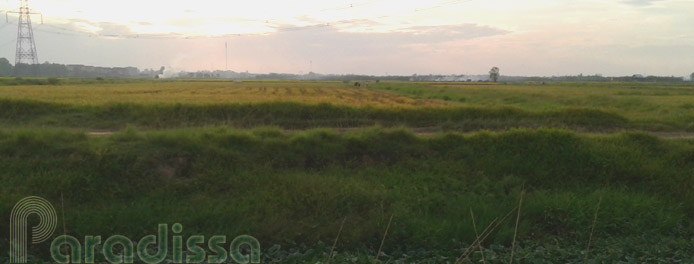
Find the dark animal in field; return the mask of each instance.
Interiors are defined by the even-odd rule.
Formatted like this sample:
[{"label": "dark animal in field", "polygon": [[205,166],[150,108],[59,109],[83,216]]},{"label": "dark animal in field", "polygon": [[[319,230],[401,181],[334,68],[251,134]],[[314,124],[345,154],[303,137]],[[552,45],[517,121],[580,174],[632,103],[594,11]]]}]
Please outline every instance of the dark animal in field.
[{"label": "dark animal in field", "polygon": [[355,82],[354,85],[356,87],[361,87],[361,83],[359,82]]}]

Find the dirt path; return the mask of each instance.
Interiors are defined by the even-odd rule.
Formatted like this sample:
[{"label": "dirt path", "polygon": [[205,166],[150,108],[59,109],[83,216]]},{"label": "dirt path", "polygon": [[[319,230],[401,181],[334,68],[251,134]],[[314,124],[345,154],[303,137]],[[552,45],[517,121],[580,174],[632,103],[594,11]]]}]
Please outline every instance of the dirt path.
[{"label": "dirt path", "polygon": [[87,132],[88,137],[89,136],[96,137],[106,137],[111,135],[115,133],[114,131],[89,131],[91,132]]},{"label": "dirt path", "polygon": [[[694,139],[694,132],[654,132],[644,131],[647,133],[654,136],[665,139]],[[423,137],[430,137],[444,132],[436,128],[430,127],[425,127],[421,128],[410,128],[415,135]],[[580,134],[598,136],[605,136],[618,134],[623,132],[627,132],[627,130],[623,131],[611,132],[585,132],[577,131],[576,133]],[[107,137],[113,135],[117,131],[91,131],[86,134],[92,137]],[[348,128],[333,128],[341,134],[358,131],[366,128],[364,127],[352,127]],[[471,135],[483,131],[467,131],[462,133],[466,135]],[[307,130],[286,130],[287,132],[292,133],[301,132]],[[502,131],[491,131],[494,132],[504,132]]]},{"label": "dirt path", "polygon": [[649,134],[668,139],[694,139],[694,133],[690,132],[649,132]]}]

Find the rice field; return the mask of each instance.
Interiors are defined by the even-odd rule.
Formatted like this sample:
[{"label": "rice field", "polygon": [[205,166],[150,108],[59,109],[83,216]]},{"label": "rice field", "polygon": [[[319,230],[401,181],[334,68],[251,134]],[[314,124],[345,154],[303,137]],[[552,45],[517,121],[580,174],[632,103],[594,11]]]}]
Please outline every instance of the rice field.
[{"label": "rice field", "polygon": [[[239,125],[238,120],[244,120],[242,127],[262,125],[274,125],[286,128],[361,126],[379,125],[414,127],[440,127],[444,130],[471,131],[489,129],[497,131],[515,128],[557,128],[585,132],[596,132],[632,130],[644,131],[689,133],[694,132],[694,87],[687,83],[511,83],[507,84],[473,83],[363,82],[361,87],[355,87],[352,82],[327,81],[211,80],[152,80],[118,79],[109,80],[75,79],[56,80],[52,83],[39,79],[6,79],[0,79],[0,106],[5,104],[4,117],[0,122],[13,126],[70,127],[93,128],[94,120],[106,120],[98,112],[108,113],[108,124],[96,126],[112,129],[135,123],[141,128],[189,126],[170,121],[183,119],[193,125]],[[46,113],[38,114],[35,103],[41,103]],[[169,120],[166,126],[160,122],[153,126],[151,120]],[[118,104],[128,104],[128,112],[123,108],[111,109]],[[186,112],[174,107],[164,111],[162,107],[185,106]],[[323,104],[332,105],[327,108],[314,108]],[[199,114],[194,117],[189,115],[190,110]],[[308,125],[305,120],[309,120],[315,125]],[[253,107],[266,109],[261,111]]]},{"label": "rice field", "polygon": [[413,99],[403,95],[361,87],[356,87],[341,82],[255,81],[240,82],[226,81],[174,81],[162,80],[158,81],[124,82],[116,83],[71,83],[60,85],[0,86],[0,98],[14,100],[30,99],[44,102],[81,105],[99,105],[113,103],[157,104],[193,104],[198,105],[240,103],[294,102],[309,104],[331,103],[337,105],[344,105],[358,107],[396,107],[439,106],[445,104],[436,100],[422,99]]},{"label": "rice field", "polygon": [[531,111],[545,111],[566,108],[588,108],[611,112],[633,119],[640,119],[646,121],[655,121],[665,119],[675,120],[685,118],[694,119],[694,83],[621,83],[617,82],[595,83],[511,83],[507,84],[467,83],[402,83],[383,83],[371,86],[371,88],[382,90],[408,96],[415,99],[434,99],[443,101],[451,105],[458,105],[480,107],[513,107]]},{"label": "rice field", "polygon": [[104,81],[82,80],[62,80],[61,85],[30,85],[12,86],[0,85],[0,99],[15,100],[31,100],[43,102],[76,105],[99,105],[117,103],[146,104],[186,104],[193,105],[289,102],[308,104],[328,103],[341,106],[390,108],[415,107],[465,107],[498,108],[509,107],[538,112],[575,108],[594,109],[613,113],[642,122],[655,122],[664,120],[677,123],[694,119],[694,84],[634,83],[514,83],[506,84],[476,83],[429,83],[395,82],[365,83],[360,88],[348,83],[329,81],[256,81],[206,80],[108,80]]}]

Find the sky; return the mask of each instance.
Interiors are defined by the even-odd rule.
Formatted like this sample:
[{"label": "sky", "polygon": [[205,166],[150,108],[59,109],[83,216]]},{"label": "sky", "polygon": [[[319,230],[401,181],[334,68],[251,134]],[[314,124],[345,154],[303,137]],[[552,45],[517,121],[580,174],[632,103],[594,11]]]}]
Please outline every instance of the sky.
[{"label": "sky", "polygon": [[[42,15],[33,15],[32,20],[39,61],[44,62],[115,67],[134,66],[141,69],[165,67],[177,70],[229,70],[259,73],[302,73],[396,75],[427,74],[485,74],[494,66],[499,67],[501,74],[518,76],[589,75],[620,76],[636,74],[670,76],[689,76],[694,70],[694,0],[446,0],[412,1],[399,0],[275,1],[261,0],[247,1],[225,0],[172,1],[148,0],[29,0],[29,7]],[[9,12],[7,21],[0,22],[0,55],[14,63],[18,16]],[[4,12],[18,10],[19,0],[0,0],[0,9]]]}]

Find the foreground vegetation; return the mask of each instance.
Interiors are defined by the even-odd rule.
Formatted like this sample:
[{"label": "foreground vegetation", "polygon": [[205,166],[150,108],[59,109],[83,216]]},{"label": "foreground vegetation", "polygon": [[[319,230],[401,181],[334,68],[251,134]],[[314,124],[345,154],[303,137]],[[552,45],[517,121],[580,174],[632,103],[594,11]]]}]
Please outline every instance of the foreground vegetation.
[{"label": "foreground vegetation", "polygon": [[[264,263],[325,263],[339,233],[333,263],[372,263],[383,240],[382,262],[398,263],[452,263],[467,251],[473,263],[508,263],[511,256],[522,263],[635,263],[694,262],[694,229],[689,220],[694,214],[694,141],[681,139],[660,139],[645,132],[670,132],[687,135],[694,131],[694,88],[681,84],[612,83],[510,84],[370,82],[358,87],[340,82],[143,80],[0,78],[0,218],[7,219],[14,203],[31,194],[45,197],[55,205],[66,233],[74,236],[119,234],[136,239],[154,233],[158,223],[183,223],[183,235],[252,235],[261,240]],[[35,262],[47,260],[47,244],[30,248]],[[0,252],[7,252],[9,228],[0,228]],[[485,237],[480,246],[474,243],[479,235]]]},{"label": "foreground vegetation", "polygon": [[[503,133],[449,134],[420,138],[405,130],[370,129],[341,135],[331,130],[317,130],[289,134],[281,129],[265,128],[243,131],[215,128],[142,133],[130,128],[108,137],[90,137],[85,134],[62,131],[1,131],[0,139],[0,218],[8,219],[13,204],[27,195],[40,195],[53,202],[60,215],[59,226],[65,223],[67,233],[76,236],[121,234],[135,239],[153,233],[159,223],[182,223],[184,236],[196,234],[233,236],[250,233],[261,241],[267,263],[279,258],[283,262],[324,261],[343,221],[347,219],[338,243],[338,262],[365,262],[376,254],[391,216],[393,220],[385,241],[382,260],[437,263],[458,257],[476,238],[475,225],[480,233],[496,219],[513,214],[494,229],[483,243],[488,263],[507,262],[515,231],[515,210],[523,193],[517,236],[516,259],[528,262],[575,262],[585,257],[587,244],[594,226],[593,248],[587,257],[608,262],[623,261],[665,262],[691,260],[693,228],[688,220],[694,215],[694,142],[683,140],[663,140],[640,133],[626,133],[614,136],[582,136],[566,131],[547,130],[531,131],[517,130]],[[31,253],[45,259],[45,248],[37,247]],[[2,228],[0,237],[7,238],[9,230]],[[601,208],[595,222],[595,213],[599,203]],[[474,213],[476,225],[472,222],[470,211]],[[477,253],[472,257],[479,260],[482,255]]]}]

